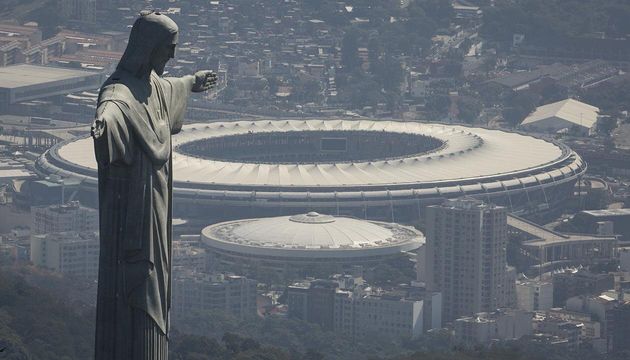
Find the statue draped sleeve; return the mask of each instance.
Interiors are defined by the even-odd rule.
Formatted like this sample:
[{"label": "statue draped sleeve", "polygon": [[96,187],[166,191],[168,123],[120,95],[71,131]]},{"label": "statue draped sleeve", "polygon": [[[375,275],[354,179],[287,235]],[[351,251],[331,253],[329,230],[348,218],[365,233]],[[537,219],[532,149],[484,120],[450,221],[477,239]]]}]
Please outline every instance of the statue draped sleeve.
[{"label": "statue draped sleeve", "polygon": [[114,103],[107,102],[98,107],[96,117],[92,127],[92,136],[95,142],[95,149],[96,159],[99,166],[120,165],[131,165],[133,158],[135,147],[131,130],[124,121],[124,116],[118,107]]}]

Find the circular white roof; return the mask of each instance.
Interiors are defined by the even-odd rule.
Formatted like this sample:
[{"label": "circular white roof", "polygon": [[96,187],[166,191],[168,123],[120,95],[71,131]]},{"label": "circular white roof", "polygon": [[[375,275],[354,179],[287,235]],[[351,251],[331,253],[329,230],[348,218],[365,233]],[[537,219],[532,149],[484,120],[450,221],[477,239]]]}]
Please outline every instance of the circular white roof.
[{"label": "circular white roof", "polygon": [[423,234],[413,228],[391,223],[361,220],[347,217],[336,217],[311,212],[299,215],[232,221],[208,226],[201,231],[204,242],[211,247],[245,254],[302,257],[316,257],[320,254],[327,257],[364,256],[375,251],[381,254],[389,254],[416,249],[424,243]]},{"label": "circular white roof", "polygon": [[[384,186],[406,184],[436,183],[455,180],[478,179],[535,172],[543,167],[567,158],[571,151],[551,142],[525,135],[503,131],[453,125],[431,124],[412,122],[365,120],[259,120],[186,125],[180,134],[173,136],[174,155],[173,160],[175,187],[190,184],[251,187],[256,189],[284,187],[289,188],[304,188],[362,186]],[[178,145],[207,138],[253,133],[303,131],[336,131],[334,130],[388,132],[414,134],[435,137],[446,144],[433,152],[387,160],[352,162],[283,164],[249,163],[203,159],[177,152]],[[96,173],[96,163],[94,158],[92,139],[84,138],[66,144],[57,149],[58,156],[66,162]]]}]

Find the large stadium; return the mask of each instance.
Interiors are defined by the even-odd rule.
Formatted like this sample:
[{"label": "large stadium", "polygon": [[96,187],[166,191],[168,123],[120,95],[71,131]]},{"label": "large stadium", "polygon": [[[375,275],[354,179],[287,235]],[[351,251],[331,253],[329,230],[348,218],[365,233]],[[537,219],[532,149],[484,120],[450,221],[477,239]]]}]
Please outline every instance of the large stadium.
[{"label": "large stadium", "polygon": [[[586,171],[586,164],[576,153],[563,144],[513,132],[453,125],[377,120],[309,120],[266,120],[204,123],[187,125],[173,139],[174,185],[174,212],[179,217],[202,217],[220,220],[287,215],[317,211],[322,213],[396,222],[415,222],[426,205],[438,203],[447,198],[470,196],[508,207],[512,212],[523,215],[553,209],[571,195],[576,180]],[[91,138],[82,138],[56,145],[37,159],[36,168],[43,176],[55,175],[64,178],[75,178],[81,181],[80,199],[89,203],[96,200],[97,171]]]}]

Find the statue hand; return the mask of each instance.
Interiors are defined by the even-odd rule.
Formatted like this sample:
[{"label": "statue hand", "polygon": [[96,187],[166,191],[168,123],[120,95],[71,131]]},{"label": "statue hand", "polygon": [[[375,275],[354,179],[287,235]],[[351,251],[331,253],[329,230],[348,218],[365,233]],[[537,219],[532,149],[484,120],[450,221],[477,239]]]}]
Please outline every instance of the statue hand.
[{"label": "statue hand", "polygon": [[94,120],[94,121],[91,128],[91,135],[94,139],[98,139],[105,134],[105,127],[106,126],[105,122],[102,118],[98,118]]},{"label": "statue hand", "polygon": [[213,71],[207,70],[197,71],[194,75],[195,79],[192,89],[193,92],[201,92],[206,91],[212,88],[216,85],[217,79],[217,75]]}]

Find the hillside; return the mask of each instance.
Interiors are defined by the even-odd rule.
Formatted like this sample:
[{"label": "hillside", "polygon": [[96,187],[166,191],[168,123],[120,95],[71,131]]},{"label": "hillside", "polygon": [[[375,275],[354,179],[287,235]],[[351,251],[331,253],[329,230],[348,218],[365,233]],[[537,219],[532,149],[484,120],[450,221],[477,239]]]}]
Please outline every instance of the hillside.
[{"label": "hillside", "polygon": [[53,36],[56,32],[56,27],[62,24],[63,21],[56,8],[56,0],[2,0],[0,3],[0,22],[14,22],[20,24],[31,21],[37,22],[42,30],[44,39]]},{"label": "hillside", "polygon": [[0,348],[4,348],[2,359],[64,360],[71,359],[85,359],[91,356],[93,345],[92,314],[88,311],[80,313],[71,308],[63,301],[42,290],[36,288],[27,284],[24,275],[9,268],[1,268],[0,273]]}]

